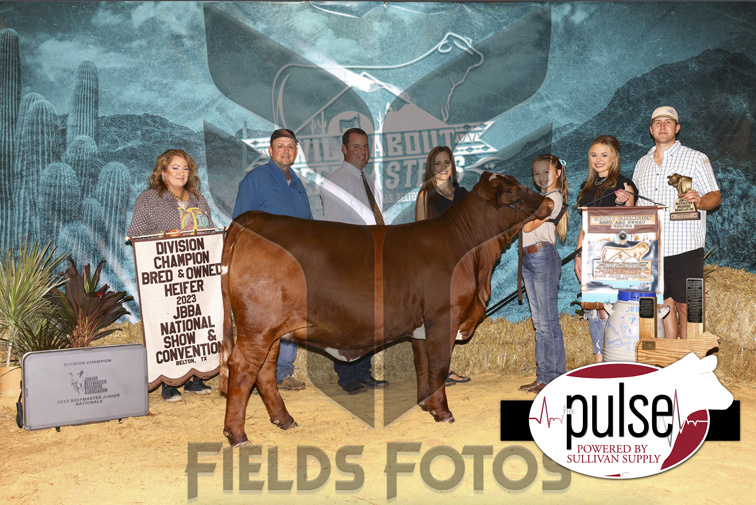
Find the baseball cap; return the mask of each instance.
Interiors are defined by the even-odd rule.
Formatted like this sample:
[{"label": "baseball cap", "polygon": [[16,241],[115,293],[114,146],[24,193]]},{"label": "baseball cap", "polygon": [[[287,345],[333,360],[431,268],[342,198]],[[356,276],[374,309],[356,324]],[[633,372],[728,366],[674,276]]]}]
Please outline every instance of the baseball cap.
[{"label": "baseball cap", "polygon": [[273,132],[270,138],[271,145],[275,139],[283,137],[287,137],[294,140],[294,142],[297,142],[297,137],[294,132],[286,128],[281,128]]},{"label": "baseball cap", "polygon": [[673,119],[677,122],[679,122],[677,111],[673,107],[667,106],[663,106],[655,109],[652,115],[652,121],[658,117],[667,117]]},{"label": "baseball cap", "polygon": [[295,135],[293,131],[289,129],[276,129],[272,134],[270,138],[271,145],[273,141],[278,138],[285,137],[293,139],[296,142],[298,142]]}]

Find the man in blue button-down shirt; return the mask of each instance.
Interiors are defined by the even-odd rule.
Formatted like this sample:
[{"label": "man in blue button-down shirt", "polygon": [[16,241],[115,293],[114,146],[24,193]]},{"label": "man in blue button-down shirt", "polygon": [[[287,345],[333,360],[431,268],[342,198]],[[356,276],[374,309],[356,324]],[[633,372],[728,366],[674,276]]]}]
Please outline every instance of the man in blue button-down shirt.
[{"label": "man in blue button-down shirt", "polygon": [[[245,212],[256,210],[274,214],[309,219],[313,219],[307,194],[302,182],[291,168],[297,158],[297,140],[293,131],[286,129],[278,129],[271,136],[269,152],[270,160],[267,164],[254,168],[241,180],[234,210],[234,218]],[[300,390],[305,388],[305,383],[292,378],[297,350],[297,345],[289,341],[281,340],[276,377],[279,388],[291,390]]]},{"label": "man in blue button-down shirt", "polygon": [[[666,206],[662,223],[661,251],[664,258],[664,304],[670,306],[670,313],[664,320],[666,338],[676,338],[678,334],[676,311],[679,316],[680,327],[679,332],[680,338],[686,338],[687,309],[685,288],[686,278],[703,278],[703,262],[706,228],[706,212],[720,206],[721,196],[709,159],[705,154],[683,146],[675,136],[681,131],[677,112],[673,107],[665,106],[656,109],[652,114],[650,132],[656,145],[637,163],[633,178],[640,195]],[[678,196],[695,204],[700,213],[700,220],[670,220],[670,213]],[[675,173],[692,178],[692,188],[683,195],[678,195],[676,189],[669,185],[669,177]],[[647,200],[639,199],[636,205],[654,205]]]}]

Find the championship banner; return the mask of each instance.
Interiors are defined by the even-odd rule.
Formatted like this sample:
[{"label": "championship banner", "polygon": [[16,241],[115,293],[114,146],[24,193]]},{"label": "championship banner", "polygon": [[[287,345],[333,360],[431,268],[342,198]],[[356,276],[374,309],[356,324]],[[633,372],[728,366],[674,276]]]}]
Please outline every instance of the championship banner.
[{"label": "championship banner", "polygon": [[658,303],[663,303],[663,262],[660,246],[662,207],[645,206],[643,207],[588,207],[583,209],[582,218],[582,227],[584,234],[582,245],[582,282],[581,287],[583,303],[613,303],[617,301],[617,292],[621,289],[633,289],[656,293]]},{"label": "championship banner", "polygon": [[220,281],[223,231],[199,236],[139,240],[133,240],[135,263],[145,345],[147,352],[149,390],[153,389],[161,383],[176,386],[182,385],[192,374],[204,380],[218,373],[224,314]]}]

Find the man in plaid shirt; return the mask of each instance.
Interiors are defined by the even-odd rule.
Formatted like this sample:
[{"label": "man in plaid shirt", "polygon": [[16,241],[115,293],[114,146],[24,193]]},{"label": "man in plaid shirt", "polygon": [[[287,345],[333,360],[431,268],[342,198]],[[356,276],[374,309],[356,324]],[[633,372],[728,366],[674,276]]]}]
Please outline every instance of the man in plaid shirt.
[{"label": "man in plaid shirt", "polygon": [[[664,304],[670,306],[670,315],[664,319],[666,338],[676,338],[678,334],[678,321],[675,315],[675,308],[680,321],[679,330],[680,338],[686,338],[687,309],[685,288],[686,278],[703,278],[703,262],[706,228],[706,212],[720,206],[721,195],[708,158],[704,154],[681,145],[676,136],[680,129],[677,112],[673,107],[664,106],[656,109],[652,115],[650,129],[655,145],[637,164],[632,178],[638,189],[640,195],[667,207],[663,212],[661,249],[664,260]],[[679,195],[675,187],[669,185],[668,177],[675,173],[692,178],[692,188],[681,197],[695,204],[700,213],[700,220],[670,220],[670,214]],[[647,200],[638,199],[637,205],[655,205]]]}]

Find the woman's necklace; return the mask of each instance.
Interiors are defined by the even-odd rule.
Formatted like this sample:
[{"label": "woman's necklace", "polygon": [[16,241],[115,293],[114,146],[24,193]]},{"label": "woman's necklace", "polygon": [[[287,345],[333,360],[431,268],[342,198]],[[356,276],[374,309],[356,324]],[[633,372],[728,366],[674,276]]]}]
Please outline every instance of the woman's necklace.
[{"label": "woman's necklace", "polygon": [[182,191],[180,197],[175,195],[170,189],[166,187],[166,188],[171,195],[179,202],[183,202],[184,201],[183,199],[186,191],[185,188],[182,188]]},{"label": "woman's necklace", "polygon": [[598,177],[595,181],[594,185],[596,186],[600,186],[601,185],[607,180],[607,176],[603,176],[605,177]]},{"label": "woman's necklace", "polygon": [[182,209],[186,210],[188,206],[189,202],[183,200],[186,191],[183,187],[182,190],[180,197],[176,196],[168,187],[169,194],[170,193],[177,202],[181,209]]},{"label": "woman's necklace", "polygon": [[453,186],[450,181],[446,181],[441,184],[436,184],[436,189],[439,194],[449,199],[453,199],[454,190]]}]

